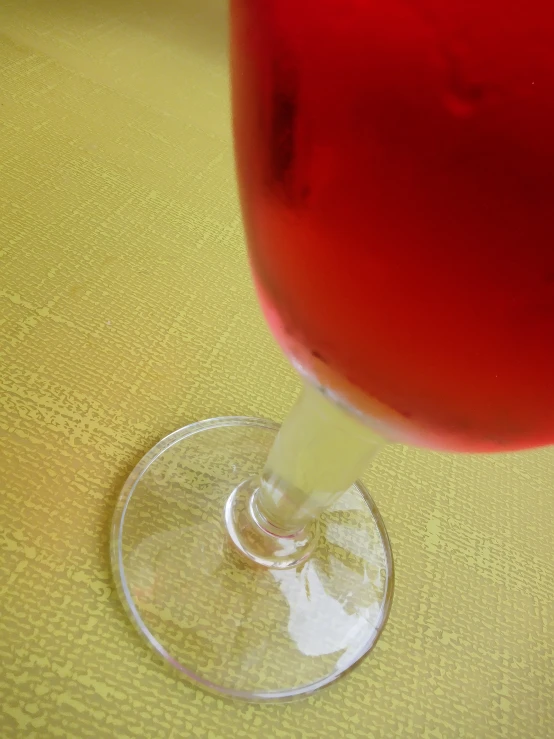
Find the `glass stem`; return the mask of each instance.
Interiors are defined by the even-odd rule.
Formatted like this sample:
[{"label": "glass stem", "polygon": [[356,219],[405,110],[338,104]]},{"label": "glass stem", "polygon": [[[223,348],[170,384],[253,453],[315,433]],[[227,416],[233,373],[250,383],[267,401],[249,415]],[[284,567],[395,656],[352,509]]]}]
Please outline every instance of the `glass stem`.
[{"label": "glass stem", "polygon": [[262,477],[262,482],[254,497],[252,511],[259,524],[269,532],[279,536],[291,536],[300,531],[337,500],[363,472],[386,441],[353,415],[344,410],[326,396],[321,390],[307,384],[281,428],[270,453]]}]

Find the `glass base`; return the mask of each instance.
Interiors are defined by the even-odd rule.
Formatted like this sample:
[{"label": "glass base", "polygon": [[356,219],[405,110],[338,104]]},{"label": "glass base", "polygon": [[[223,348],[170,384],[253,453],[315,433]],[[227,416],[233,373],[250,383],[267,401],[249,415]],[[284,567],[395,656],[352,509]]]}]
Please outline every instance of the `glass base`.
[{"label": "glass base", "polygon": [[124,485],[114,515],[111,546],[112,569],[122,602],[138,631],[162,658],[184,676],[207,689],[231,697],[255,700],[278,700],[311,693],[341,677],[373,648],[386,622],[393,594],[393,564],[389,541],[381,517],[365,488],[358,482],[320,516],[318,524],[291,543],[288,537],[285,546],[248,558],[239,550],[243,547],[241,517],[247,514],[257,475],[262,470],[279,427],[266,420],[246,418],[220,418],[192,424],[169,435],[145,455]]}]

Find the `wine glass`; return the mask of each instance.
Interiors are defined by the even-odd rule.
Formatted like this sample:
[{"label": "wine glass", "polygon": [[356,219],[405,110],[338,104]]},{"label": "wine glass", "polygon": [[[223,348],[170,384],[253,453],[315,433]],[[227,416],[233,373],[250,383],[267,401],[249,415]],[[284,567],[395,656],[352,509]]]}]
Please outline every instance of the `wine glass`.
[{"label": "wine glass", "polygon": [[205,688],[238,698],[269,700],[304,695],[336,680],[370,651],[385,626],[393,594],[393,562],[385,527],[366,488],[356,481],[386,439],[452,451],[503,451],[550,444],[554,439],[554,219],[554,150],[554,20],[540,11],[539,0],[513,7],[491,0],[479,4],[356,0],[231,0],[231,56],[235,145],[244,222],[259,300],[272,332],[305,381],[305,390],[281,429],[267,420],[223,417],[193,424],[160,441],[141,461],[124,486],[115,514],[112,535],[112,564],[121,598],[139,632],[170,665]]}]

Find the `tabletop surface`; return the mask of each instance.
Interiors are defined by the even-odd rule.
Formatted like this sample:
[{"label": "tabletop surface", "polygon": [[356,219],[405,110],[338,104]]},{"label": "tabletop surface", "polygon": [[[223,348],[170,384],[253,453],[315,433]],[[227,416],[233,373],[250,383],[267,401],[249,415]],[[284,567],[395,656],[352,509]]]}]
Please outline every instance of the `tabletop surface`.
[{"label": "tabletop surface", "polygon": [[298,378],[277,349],[259,314],[248,271],[235,188],[229,118],[225,2],[219,0],[2,0],[0,14],[0,737],[89,737],[425,737],[554,737],[554,511],[552,450],[489,457],[441,455],[396,446],[386,449],[365,477],[385,519],[395,552],[396,592],[390,621],[376,649],[355,672],[323,693],[295,703],[260,706],[232,703],[207,695],[169,673],[137,638],[118,601],[109,569],[108,524],[122,483],[136,462],[157,439],[195,419],[233,414],[283,418],[299,388]]}]

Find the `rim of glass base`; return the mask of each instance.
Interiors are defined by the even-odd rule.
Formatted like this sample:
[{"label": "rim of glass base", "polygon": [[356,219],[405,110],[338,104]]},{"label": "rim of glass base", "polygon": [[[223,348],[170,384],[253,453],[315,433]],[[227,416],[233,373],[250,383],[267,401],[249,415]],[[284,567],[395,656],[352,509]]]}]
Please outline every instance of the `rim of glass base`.
[{"label": "rim of glass base", "polygon": [[172,446],[195,434],[212,428],[234,426],[252,426],[278,431],[281,425],[267,419],[243,416],[225,416],[207,419],[186,425],[164,437],[147,452],[136,465],[124,483],[117,501],[112,520],[110,543],[111,568],[119,597],[129,619],[140,636],[144,638],[151,649],[177,674],[214,695],[250,702],[284,702],[308,696],[348,675],[374,648],[379,640],[390,615],[394,591],[394,564],[391,543],[383,520],[377,507],[366,488],[359,480],[355,482],[367,505],[378,529],[383,544],[387,567],[387,579],[380,617],[373,636],[352,660],[349,666],[338,673],[332,673],[303,687],[264,692],[237,690],[216,684],[190,669],[174,658],[153,635],[144,622],[133,602],[125,575],[122,548],[122,536],[126,512],[137,484],[151,465]]}]

